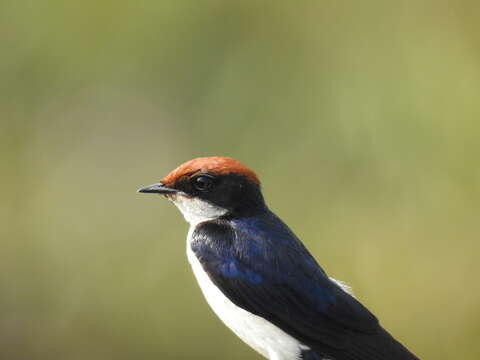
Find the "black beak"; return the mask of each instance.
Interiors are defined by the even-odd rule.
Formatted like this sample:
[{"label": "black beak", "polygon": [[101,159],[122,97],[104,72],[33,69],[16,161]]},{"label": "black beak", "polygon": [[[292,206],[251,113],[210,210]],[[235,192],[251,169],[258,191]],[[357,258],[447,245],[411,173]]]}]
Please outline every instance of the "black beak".
[{"label": "black beak", "polygon": [[178,190],[171,188],[167,187],[162,183],[154,183],[156,184],[149,185],[141,188],[137,190],[137,192],[142,193],[154,193],[163,194],[174,193],[178,192]]}]

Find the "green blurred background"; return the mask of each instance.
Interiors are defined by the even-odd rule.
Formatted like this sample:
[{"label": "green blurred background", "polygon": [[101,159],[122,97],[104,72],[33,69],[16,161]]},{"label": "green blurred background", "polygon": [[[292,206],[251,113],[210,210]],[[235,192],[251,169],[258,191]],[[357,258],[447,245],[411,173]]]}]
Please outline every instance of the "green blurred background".
[{"label": "green blurred background", "polygon": [[258,172],[270,207],[296,231],[330,275],[350,283],[359,297],[394,335],[424,359],[478,359],[480,355],[479,213],[480,209],[480,39],[479,4],[474,1],[181,1],[19,1],[0,2],[0,172],[1,176],[0,311],[0,358],[8,360],[201,359],[261,359],[216,319],[200,293],[185,256],[186,224],[174,206],[159,198],[135,193],[136,188],[156,181],[184,161],[197,156],[222,155],[234,156]]}]

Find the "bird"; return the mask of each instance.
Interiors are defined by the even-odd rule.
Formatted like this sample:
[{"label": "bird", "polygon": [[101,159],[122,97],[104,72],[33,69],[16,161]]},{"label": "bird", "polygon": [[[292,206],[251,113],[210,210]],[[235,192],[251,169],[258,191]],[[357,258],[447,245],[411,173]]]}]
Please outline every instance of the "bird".
[{"label": "bird", "polygon": [[220,156],[198,157],[183,163],[158,182],[138,189],[140,193],[161,194],[176,205],[190,226],[187,237],[187,256],[204,297],[217,316],[243,341],[267,359],[276,360],[411,360],[418,358],[385,330],[374,315],[352,295],[348,286],[341,282],[329,277],[300,240],[286,224],[268,208],[263,196],[260,181],[255,172],[233,158]]}]

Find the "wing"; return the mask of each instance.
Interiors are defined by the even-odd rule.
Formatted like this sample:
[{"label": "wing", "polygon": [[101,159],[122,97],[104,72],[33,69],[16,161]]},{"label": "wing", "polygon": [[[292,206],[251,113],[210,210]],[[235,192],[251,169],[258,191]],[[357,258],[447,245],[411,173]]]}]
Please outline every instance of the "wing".
[{"label": "wing", "polygon": [[[416,359],[412,355],[408,357],[391,357],[392,353],[385,350],[388,344],[383,342],[393,341],[404,349],[379,326],[378,321],[365,307],[330,280],[311,255],[285,224],[271,213],[260,218],[251,218],[247,220],[220,220],[203,223],[193,232],[191,246],[193,251],[214,284],[236,305],[250,312],[266,319],[310,347],[320,350],[326,354],[336,354],[335,359],[383,359],[386,355],[390,359]],[[372,350],[361,351],[361,357],[338,355],[345,354],[372,342],[377,348],[379,340],[382,350],[379,357],[367,356]],[[407,355],[411,354],[405,349]]]}]

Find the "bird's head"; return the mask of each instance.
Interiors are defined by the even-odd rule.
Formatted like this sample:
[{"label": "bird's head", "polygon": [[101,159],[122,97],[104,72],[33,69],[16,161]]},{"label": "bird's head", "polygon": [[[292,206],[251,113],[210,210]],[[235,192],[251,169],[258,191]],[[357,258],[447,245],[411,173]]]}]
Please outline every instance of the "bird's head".
[{"label": "bird's head", "polygon": [[238,161],[232,158],[215,156],[198,158],[186,162],[175,169],[157,183],[140,188],[137,192],[162,194],[175,203],[190,224],[196,224],[200,222],[226,216],[235,217],[251,216],[265,210],[265,204],[260,188],[260,182],[254,172]]}]

